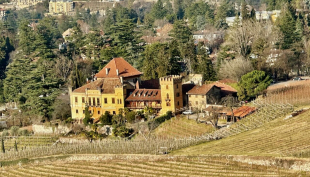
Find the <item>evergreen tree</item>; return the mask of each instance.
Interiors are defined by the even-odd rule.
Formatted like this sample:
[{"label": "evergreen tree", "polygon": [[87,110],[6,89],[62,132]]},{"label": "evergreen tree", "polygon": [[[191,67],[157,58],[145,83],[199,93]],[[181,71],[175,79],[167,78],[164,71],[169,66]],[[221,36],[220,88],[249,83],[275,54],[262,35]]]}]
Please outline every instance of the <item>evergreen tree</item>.
[{"label": "evergreen tree", "polygon": [[169,59],[170,57],[169,66],[169,75],[179,75],[181,71],[181,66],[179,62],[181,59],[181,54],[179,49],[178,42],[176,40],[172,40],[169,44]]},{"label": "evergreen tree", "polygon": [[1,147],[2,153],[6,153],[5,152],[4,139],[2,137],[1,139]]},{"label": "evergreen tree", "polygon": [[248,100],[258,95],[259,94],[269,86],[271,82],[271,78],[263,71],[259,71],[255,70],[242,76],[240,81],[238,84],[238,89],[239,87],[238,94],[239,100]]},{"label": "evergreen tree", "polygon": [[169,35],[173,37],[179,44],[187,43],[192,37],[192,35],[191,31],[184,21],[182,20],[178,20],[173,24],[173,28],[170,33]]},{"label": "evergreen tree", "polygon": [[163,5],[163,4],[162,0],[158,0],[153,6],[151,12],[150,12],[153,18],[156,19],[162,19],[166,16],[167,12]]},{"label": "evergreen tree", "polygon": [[92,118],[91,120],[92,115],[90,113],[89,108],[87,105],[85,108],[85,112],[84,110],[85,114],[84,112],[85,116],[83,120],[84,125],[87,126],[92,122]]},{"label": "evergreen tree", "polygon": [[114,48],[115,57],[122,57],[126,58],[129,62],[129,63],[134,64],[139,59],[139,55],[143,50],[142,46],[139,44],[143,41],[140,39],[141,35],[136,31],[135,30],[135,25],[132,21],[131,19],[126,19],[120,22],[116,22],[116,24],[111,27],[112,35],[111,33],[112,44]]},{"label": "evergreen tree", "polygon": [[289,49],[291,46],[296,40],[296,27],[295,14],[293,8],[290,4],[286,4],[283,8],[280,16],[277,20],[277,25],[282,33],[283,33],[283,39],[280,44],[282,49]]}]

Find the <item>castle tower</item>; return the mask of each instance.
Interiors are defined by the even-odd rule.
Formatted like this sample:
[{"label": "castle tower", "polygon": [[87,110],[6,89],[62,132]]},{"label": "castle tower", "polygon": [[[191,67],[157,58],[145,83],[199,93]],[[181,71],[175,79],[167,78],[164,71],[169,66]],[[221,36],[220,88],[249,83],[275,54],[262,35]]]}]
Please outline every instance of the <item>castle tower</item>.
[{"label": "castle tower", "polygon": [[175,75],[170,75],[172,76],[168,76],[162,77],[160,78],[161,96],[161,105],[162,109],[161,110],[161,114],[165,114],[168,111],[176,112],[177,111],[181,109],[179,108],[183,108],[183,104],[182,87],[182,80],[181,76]]}]

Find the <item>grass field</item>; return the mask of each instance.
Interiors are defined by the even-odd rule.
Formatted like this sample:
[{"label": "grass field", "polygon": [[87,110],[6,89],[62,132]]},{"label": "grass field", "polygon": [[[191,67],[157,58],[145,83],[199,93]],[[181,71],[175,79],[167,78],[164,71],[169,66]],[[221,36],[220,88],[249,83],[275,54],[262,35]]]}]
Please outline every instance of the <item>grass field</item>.
[{"label": "grass field", "polygon": [[306,173],[297,171],[289,170],[272,166],[267,166],[257,165],[239,162],[232,158],[224,157],[216,157],[212,156],[204,157],[195,157],[149,156],[130,156],[126,155],[117,157],[109,155],[101,156],[93,156],[86,155],[82,156],[73,156],[66,159],[50,162],[39,162],[32,164],[19,165],[19,167],[11,168],[0,168],[0,176],[4,177],[8,176],[20,176],[24,177],[31,176],[36,176],[40,177],[47,176],[64,176],[68,177],[75,176],[86,176],[90,177],[107,176],[185,176],[183,177],[190,176],[196,177],[205,176],[237,176],[235,177],[246,176],[251,177],[255,176],[260,177],[293,176],[299,176]]},{"label": "grass field", "polygon": [[159,137],[164,138],[186,138],[204,135],[213,131],[214,131],[214,128],[209,123],[209,125],[201,123],[198,123],[194,120],[189,120],[186,118],[182,116],[181,116],[177,118],[173,118],[163,123],[157,128],[155,130],[154,134]]},{"label": "grass field", "polygon": [[217,141],[213,141],[194,146],[176,151],[172,154],[193,155],[224,154],[235,155],[269,156],[285,156],[308,157],[310,156],[310,111],[307,111],[295,117],[284,120],[284,117],[276,119],[270,122],[259,128],[249,131],[233,136],[222,139]]}]

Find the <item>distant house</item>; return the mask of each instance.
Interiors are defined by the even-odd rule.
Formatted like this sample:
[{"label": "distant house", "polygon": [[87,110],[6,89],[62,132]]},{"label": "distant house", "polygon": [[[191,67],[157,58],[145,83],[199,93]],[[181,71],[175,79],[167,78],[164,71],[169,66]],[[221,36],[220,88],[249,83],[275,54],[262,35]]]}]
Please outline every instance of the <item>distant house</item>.
[{"label": "distant house", "polygon": [[224,97],[230,95],[236,97],[237,97],[237,90],[232,87],[229,85],[222,83],[218,81],[215,82],[210,85],[213,85],[220,88],[221,90],[221,97]]},{"label": "distant house", "polygon": [[199,109],[205,109],[207,106],[207,104],[217,104],[220,102],[221,96],[221,88],[211,84],[205,84],[201,85],[197,85],[187,92],[189,103],[189,107],[192,109],[198,108]]},{"label": "distant house", "polygon": [[64,32],[63,32],[62,36],[64,40],[65,39],[66,42],[68,40],[66,38],[70,37],[72,35],[73,31],[73,30],[74,29],[70,28],[68,29]]}]

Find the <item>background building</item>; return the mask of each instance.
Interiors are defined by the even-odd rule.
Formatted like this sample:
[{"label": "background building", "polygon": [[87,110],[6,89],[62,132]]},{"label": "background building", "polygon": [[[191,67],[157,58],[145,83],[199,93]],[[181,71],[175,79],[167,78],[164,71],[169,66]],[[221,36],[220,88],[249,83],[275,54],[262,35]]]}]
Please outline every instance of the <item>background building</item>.
[{"label": "background building", "polygon": [[51,0],[49,3],[49,15],[61,14],[70,15],[71,15],[72,12],[73,14],[74,9],[74,5],[72,1],[73,0]]}]

